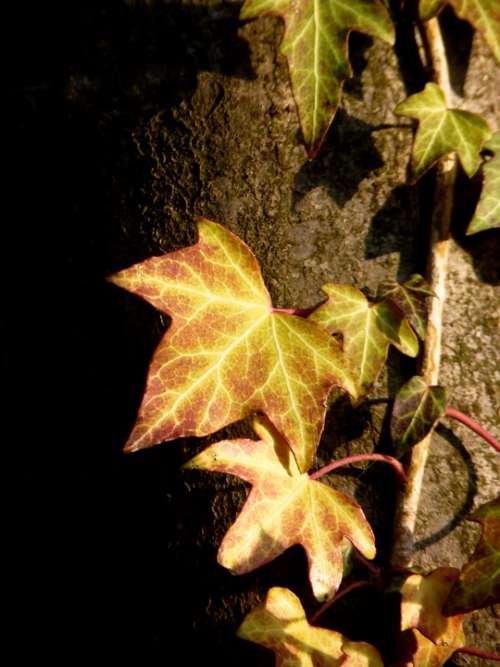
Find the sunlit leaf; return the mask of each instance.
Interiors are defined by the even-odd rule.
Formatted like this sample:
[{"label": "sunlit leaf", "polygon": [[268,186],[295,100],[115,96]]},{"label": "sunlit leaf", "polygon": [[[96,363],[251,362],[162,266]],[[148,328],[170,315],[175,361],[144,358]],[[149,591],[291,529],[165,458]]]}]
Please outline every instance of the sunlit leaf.
[{"label": "sunlit leaf", "polygon": [[427,575],[413,574],[408,577],[401,588],[401,627],[402,633],[399,644],[400,658],[396,664],[417,667],[441,667],[455,651],[466,644],[463,628],[463,614],[447,617],[442,614],[443,605],[460,571],[454,568],[441,567]]},{"label": "sunlit leaf", "polygon": [[401,387],[395,398],[391,419],[391,434],[397,457],[401,456],[410,448],[419,442],[432,430],[439,419],[446,413],[446,389],[440,386],[429,386],[421,376],[415,376]]},{"label": "sunlit leaf", "polygon": [[500,227],[500,132],[496,132],[484,146],[484,148],[492,152],[494,156],[484,164],[482,169],[483,175],[483,184],[480,199],[471,222],[467,230],[468,235],[474,234],[488,229]]},{"label": "sunlit leaf", "polygon": [[202,219],[199,223],[199,240],[195,245],[163,256],[149,259],[112,276],[111,281],[143,298],[159,310],[170,315],[173,321],[154,354],[138,419],[126,445],[126,451],[134,451],[182,436],[209,434],[256,411],[265,412],[278,429],[286,436],[302,470],[309,469],[323,428],[326,398],[333,384],[338,383],[355,394],[355,389],[344,362],[339,345],[318,326],[303,318],[273,311],[269,295],[264,285],[257,261],[248,248],[240,239],[218,224]]},{"label": "sunlit leaf", "polygon": [[361,509],[354,500],[325,484],[312,480],[299,470],[286,442],[265,419],[255,420],[255,429],[261,439],[257,441],[249,440],[222,441],[209,447],[187,463],[186,467],[222,472],[238,476],[253,486],[241,513],[226,535],[219,550],[218,562],[236,574],[243,574],[268,562],[293,545],[301,544],[306,551],[309,567],[309,575],[314,594],[319,601],[333,597],[342,579],[344,541],[348,540],[368,558],[374,558],[375,550],[373,533]]},{"label": "sunlit leaf", "polygon": [[459,17],[468,21],[479,31],[483,34],[498,60],[500,60],[500,3],[496,0],[420,0],[419,9],[420,16],[423,20],[427,20],[435,16],[440,9],[446,4],[451,5]]},{"label": "sunlit leaf", "polygon": [[341,334],[343,338],[343,349],[347,360],[354,370],[358,393],[362,395],[368,391],[375,381],[385,362],[390,344],[394,345],[403,353],[413,357],[418,353],[418,340],[406,319],[389,300],[370,303],[361,291],[351,286],[346,285],[326,284],[322,289],[328,296],[328,300],[320,306],[310,315],[308,319],[317,323],[331,333]]},{"label": "sunlit leaf", "polygon": [[390,300],[401,312],[406,318],[419,337],[423,340],[425,336],[426,328],[426,304],[427,298],[435,296],[428,284],[422,276],[418,274],[412,274],[408,280],[403,283],[399,283],[391,281],[384,281],[378,286],[377,298]]},{"label": "sunlit leaf", "polygon": [[466,111],[447,108],[445,98],[441,89],[435,83],[428,83],[423,91],[411,96],[399,104],[395,109],[396,114],[419,119],[419,125],[417,130],[412,153],[412,164],[415,177],[419,177],[440,158],[453,151],[457,152],[461,164],[468,176],[472,176],[480,165],[481,159],[480,152],[484,144],[492,134],[486,122],[481,116]]},{"label": "sunlit leaf", "polygon": [[469,518],[480,523],[482,528],[481,537],[470,560],[463,569],[448,598],[445,609],[447,613],[461,613],[474,610],[500,602],[500,496],[494,500],[482,506],[472,514]]},{"label": "sunlit leaf", "polygon": [[273,587],[268,592],[264,601],[246,616],[238,631],[238,636],[272,650],[276,656],[276,667],[341,667],[384,667],[377,649],[363,642],[351,642],[337,632],[323,628],[312,626],[308,623],[305,613],[298,597],[286,588]]},{"label": "sunlit leaf", "polygon": [[311,159],[317,154],[338,106],[343,81],[352,75],[346,50],[349,31],[354,30],[380,38],[390,44],[394,43],[394,30],[387,11],[378,0],[287,0],[246,0],[239,16],[245,20],[265,14],[275,14],[285,21],[285,31],[280,51],[287,57],[294,96],[296,101],[303,134],[308,153]]}]

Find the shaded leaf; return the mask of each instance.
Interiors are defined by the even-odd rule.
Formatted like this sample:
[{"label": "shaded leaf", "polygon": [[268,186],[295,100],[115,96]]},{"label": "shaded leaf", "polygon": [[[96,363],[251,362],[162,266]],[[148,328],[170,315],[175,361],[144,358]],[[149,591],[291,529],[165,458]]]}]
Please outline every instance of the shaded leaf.
[{"label": "shaded leaf", "polygon": [[423,340],[425,336],[427,312],[426,311],[426,298],[436,296],[430,288],[428,284],[422,276],[418,274],[412,274],[408,280],[401,284],[393,281],[384,281],[378,286],[377,298],[389,300],[395,305],[406,318],[419,337]]},{"label": "shaded leaf", "polygon": [[361,509],[354,500],[327,485],[310,479],[307,474],[301,474],[286,442],[265,419],[255,419],[254,429],[261,439],[257,441],[243,439],[219,442],[209,447],[187,463],[186,467],[216,471],[235,475],[251,484],[252,488],[242,511],[224,538],[218,553],[218,562],[236,574],[244,574],[268,562],[293,545],[301,544],[306,551],[309,567],[309,576],[314,594],[319,601],[333,597],[342,579],[344,541],[348,540],[368,558],[376,556],[373,533]]},{"label": "shaded leaf", "polygon": [[273,587],[268,592],[264,601],[246,616],[237,633],[240,638],[248,640],[272,650],[276,656],[276,667],[360,667],[384,667],[377,649],[363,642],[351,642],[337,632],[323,628],[312,626],[308,623],[302,606],[297,596],[286,588]]},{"label": "shaded leaf", "polygon": [[500,496],[494,500],[482,506],[468,518],[480,523],[482,530],[480,539],[470,560],[462,570],[450,594],[445,607],[446,613],[464,613],[500,602]]},{"label": "shaded leaf", "polygon": [[412,165],[414,174],[417,179],[439,159],[453,151],[457,153],[463,168],[469,177],[473,175],[479,166],[481,161],[480,152],[484,143],[491,137],[491,132],[486,122],[481,116],[465,111],[447,108],[444,94],[438,85],[429,82],[423,91],[413,95],[397,105],[394,112],[399,115],[408,116],[419,120],[419,124],[415,138],[412,155]]},{"label": "shaded leaf", "polygon": [[484,146],[484,148],[494,153],[492,158],[483,164],[482,168],[483,176],[483,184],[480,198],[472,220],[469,225],[467,231],[467,236],[488,229],[500,227],[500,132],[496,132]]},{"label": "shaded leaf", "polygon": [[434,427],[436,423],[446,412],[446,389],[440,386],[429,386],[421,376],[415,376],[401,387],[395,398],[391,419],[391,435],[396,451],[396,456],[400,457],[410,448],[422,440]]},{"label": "shaded leaf", "polygon": [[459,17],[470,22],[475,28],[483,34],[498,60],[500,60],[500,3],[496,0],[420,0],[419,9],[420,16],[423,20],[427,20],[435,16],[438,12],[446,3],[452,6]]},{"label": "shaded leaf", "polygon": [[246,0],[239,15],[243,19],[250,19],[265,14],[275,14],[285,21],[285,31],[280,51],[287,57],[294,96],[297,106],[305,142],[310,160],[316,156],[332,121],[338,105],[343,81],[352,74],[347,55],[347,41],[350,30],[356,30],[382,39],[390,44],[394,44],[394,29],[386,9],[378,0],[351,0],[347,3],[341,0]]},{"label": "shaded leaf", "polygon": [[444,603],[459,573],[456,568],[441,567],[427,575],[413,574],[408,577],[401,588],[401,627],[402,633],[399,644],[400,656],[397,665],[420,667],[441,667],[453,654],[456,650],[466,645],[463,629],[463,615],[445,617],[442,611]]},{"label": "shaded leaf", "polygon": [[278,429],[286,436],[302,470],[309,469],[323,427],[326,399],[333,384],[338,383],[353,393],[355,389],[342,357],[340,346],[315,324],[300,317],[274,312],[255,257],[242,241],[218,224],[202,219],[198,222],[199,240],[195,245],[163,256],[146,260],[112,276],[110,281],[144,298],[156,308],[172,317],[172,323],[155,352],[149,371],[146,389],[135,426],[125,447],[126,451],[134,451],[182,436],[209,434],[256,411],[265,412]]},{"label": "shaded leaf", "polygon": [[307,319],[314,321],[331,333],[337,333],[343,335],[343,349],[347,360],[354,371],[358,394],[365,394],[374,383],[385,362],[390,344],[394,345],[403,353],[413,357],[418,353],[418,341],[406,318],[398,311],[390,301],[386,300],[371,304],[360,290],[348,285],[327,284],[321,288],[328,296],[328,300],[317,308]]}]

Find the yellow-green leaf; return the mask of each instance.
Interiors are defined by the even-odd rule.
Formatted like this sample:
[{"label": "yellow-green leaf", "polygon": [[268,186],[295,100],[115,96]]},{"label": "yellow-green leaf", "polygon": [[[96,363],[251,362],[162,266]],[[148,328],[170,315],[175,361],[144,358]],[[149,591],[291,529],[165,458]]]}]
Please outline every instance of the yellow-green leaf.
[{"label": "yellow-green leaf", "polygon": [[480,150],[492,134],[487,123],[481,116],[466,111],[447,108],[444,94],[438,85],[429,82],[423,91],[413,95],[397,105],[395,109],[395,114],[407,116],[418,119],[419,123],[414,143],[412,155],[412,163],[414,175],[418,178],[439,159],[451,152],[456,151],[465,171],[469,177],[473,175],[481,163]]},{"label": "yellow-green leaf", "polygon": [[442,609],[451,589],[460,572],[455,568],[441,567],[427,575],[413,574],[408,577],[401,588],[401,626],[402,634],[399,642],[400,658],[396,664],[397,666],[430,667],[440,667],[460,648],[466,644],[463,628],[463,614],[444,617]]},{"label": "yellow-green leaf", "polygon": [[272,587],[268,592],[264,601],[246,616],[237,633],[240,638],[256,643],[273,651],[276,656],[276,667],[341,667],[384,667],[380,655],[374,647],[364,642],[353,642],[348,640],[339,633],[328,629],[311,626],[308,622],[303,608],[297,596],[287,588]]},{"label": "yellow-green leaf", "polygon": [[326,399],[333,384],[337,383],[355,394],[353,382],[343,360],[339,345],[317,325],[303,318],[274,311],[256,259],[246,245],[229,231],[216,223],[201,218],[199,222],[199,240],[195,245],[163,256],[149,259],[112,276],[111,281],[143,298],[159,310],[170,315],[173,321],[154,354],[137,421],[126,445],[126,451],[134,451],[182,436],[209,434],[253,412],[263,411],[287,438],[302,471],[309,469],[323,428]]},{"label": "yellow-green leaf", "polygon": [[500,3],[496,0],[420,0],[419,9],[420,16],[423,20],[427,20],[435,16],[438,12],[446,3],[452,6],[459,17],[468,21],[479,31],[483,34],[498,60],[500,60]]},{"label": "yellow-green leaf", "polygon": [[391,419],[391,436],[396,450],[395,455],[400,457],[410,448],[421,441],[434,427],[437,421],[446,413],[446,389],[440,386],[429,386],[421,376],[414,376],[400,388],[395,398]]},{"label": "yellow-green leaf", "polygon": [[303,134],[309,157],[314,158],[318,152],[338,106],[343,81],[352,75],[347,53],[347,43],[349,32],[355,30],[381,39],[391,44],[394,42],[394,30],[386,8],[377,0],[283,0],[246,0],[239,15],[243,19],[250,19],[265,14],[273,14],[281,17],[285,23],[285,31],[280,50],[288,59],[293,92],[297,106]]},{"label": "yellow-green leaf", "polygon": [[342,579],[344,546],[346,539],[370,559],[376,556],[373,533],[359,505],[352,499],[338,491],[301,473],[292,457],[287,443],[265,419],[257,419],[254,428],[261,439],[257,441],[249,440],[222,441],[209,447],[187,463],[185,467],[221,472],[238,476],[253,486],[241,513],[224,538],[218,553],[218,562],[236,574],[243,574],[265,564],[293,545],[300,544],[306,551],[309,567],[309,576],[314,594],[318,600],[326,600],[334,595]]},{"label": "yellow-green leaf", "polygon": [[317,323],[331,333],[337,333],[343,335],[343,349],[347,360],[354,370],[357,392],[361,395],[366,393],[374,383],[385,362],[390,344],[394,345],[404,354],[414,357],[418,354],[418,340],[407,320],[388,299],[371,304],[360,290],[348,285],[326,284],[322,289],[328,296],[328,300],[320,306],[310,315],[308,319]]},{"label": "yellow-green leaf", "polygon": [[467,230],[468,235],[489,229],[500,227],[500,132],[496,132],[484,146],[484,148],[492,152],[494,156],[483,164],[482,168],[483,176],[483,184],[480,198],[472,220]]},{"label": "yellow-green leaf", "polygon": [[482,530],[480,539],[471,558],[461,571],[446,603],[445,609],[447,613],[461,613],[474,610],[500,602],[500,496],[482,506],[472,514],[469,518],[480,523]]}]

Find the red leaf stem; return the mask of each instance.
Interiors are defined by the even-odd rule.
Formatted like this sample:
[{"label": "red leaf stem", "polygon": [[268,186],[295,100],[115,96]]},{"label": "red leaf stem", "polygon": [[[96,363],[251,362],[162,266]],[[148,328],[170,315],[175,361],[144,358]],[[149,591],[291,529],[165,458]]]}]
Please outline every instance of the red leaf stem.
[{"label": "red leaf stem", "polygon": [[354,590],[362,587],[374,585],[368,581],[355,581],[348,585],[340,591],[331,599],[326,602],[310,617],[309,621],[311,624],[315,623],[324,612],[335,602],[336,602],[347,594]]},{"label": "red leaf stem", "polygon": [[458,653],[464,653],[475,656],[496,661],[500,661],[500,654],[493,653],[481,650],[473,647],[469,647],[465,646],[460,648],[455,651]]},{"label": "red leaf stem", "polygon": [[350,456],[333,462],[323,467],[308,476],[312,479],[317,479],[330,472],[336,469],[349,464],[368,460],[375,461],[379,461],[387,463],[393,467],[402,483],[406,483],[407,479],[402,465],[398,460],[391,456],[374,453],[370,454],[363,454]]},{"label": "red leaf stem", "polygon": [[296,308],[298,309],[290,308],[272,308],[272,313],[281,313],[293,315],[306,318],[317,308],[317,306],[309,308],[304,309]]},{"label": "red leaf stem", "polygon": [[476,433],[495,449],[500,452],[500,444],[493,435],[486,431],[483,427],[466,415],[455,409],[450,407],[448,407],[445,415],[460,422]]}]

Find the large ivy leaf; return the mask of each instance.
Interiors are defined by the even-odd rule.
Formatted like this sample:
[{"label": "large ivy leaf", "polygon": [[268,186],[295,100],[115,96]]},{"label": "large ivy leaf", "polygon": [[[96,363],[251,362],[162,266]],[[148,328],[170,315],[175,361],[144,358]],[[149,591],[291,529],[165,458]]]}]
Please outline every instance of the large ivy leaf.
[{"label": "large ivy leaf", "polygon": [[437,421],[446,413],[446,389],[440,386],[429,386],[421,376],[414,376],[400,388],[395,398],[391,419],[391,435],[396,451],[396,456],[400,457],[410,448],[422,440],[434,427]]},{"label": "large ivy leaf", "polygon": [[341,667],[384,667],[380,655],[374,647],[364,642],[352,642],[333,630],[311,626],[308,622],[303,608],[297,596],[286,588],[273,587],[268,592],[264,601],[246,616],[237,633],[240,638],[248,640],[272,650],[276,656],[276,667]]},{"label": "large ivy leaf", "polygon": [[384,281],[378,285],[377,298],[390,300],[401,312],[406,318],[419,337],[423,340],[426,332],[426,319],[427,315],[426,302],[428,297],[434,297],[435,295],[423,277],[418,274],[412,274],[408,280],[401,284],[393,281]]},{"label": "large ivy leaf", "polygon": [[394,30],[386,8],[377,0],[283,0],[246,0],[240,14],[241,19],[249,19],[265,14],[275,14],[285,21],[285,32],[280,51],[287,57],[293,90],[300,118],[302,130],[309,157],[313,159],[317,154],[338,106],[343,81],[352,75],[347,54],[347,42],[349,31],[356,30],[382,39],[390,44],[394,44]]},{"label": "large ivy leaf", "polygon": [[293,545],[301,544],[306,551],[309,567],[309,576],[314,594],[319,601],[332,597],[342,580],[344,542],[348,540],[368,558],[376,556],[373,533],[361,509],[354,500],[327,485],[310,479],[307,474],[301,474],[286,442],[268,421],[256,418],[254,427],[261,441],[245,440],[221,441],[209,447],[187,463],[186,467],[216,471],[235,475],[251,484],[252,488],[243,509],[221,544],[218,555],[218,562],[236,574],[244,574],[268,562]]},{"label": "large ivy leaf", "polygon": [[394,345],[403,353],[413,357],[418,353],[418,340],[406,319],[390,300],[384,300],[371,304],[360,290],[348,285],[326,284],[322,289],[328,296],[328,300],[317,308],[308,318],[317,323],[331,333],[337,333],[343,335],[343,349],[347,360],[354,370],[357,392],[361,395],[366,393],[374,383],[385,362],[390,344]]},{"label": "large ivy leaf", "polygon": [[412,157],[412,164],[415,177],[418,178],[440,158],[455,150],[463,167],[469,177],[473,175],[479,166],[481,161],[480,152],[483,145],[492,134],[486,122],[481,116],[466,111],[447,108],[444,93],[436,83],[428,83],[422,92],[413,95],[397,105],[395,109],[395,114],[407,116],[418,119],[419,123],[414,143]]},{"label": "large ivy leaf", "polygon": [[435,16],[445,3],[450,4],[454,9],[459,17],[468,21],[478,30],[483,33],[488,43],[498,60],[500,60],[500,5],[498,0],[420,0],[419,7],[420,16],[423,20],[427,20]]},{"label": "large ivy leaf", "polygon": [[182,436],[209,434],[255,411],[265,412],[280,431],[286,436],[302,470],[309,469],[323,427],[326,399],[333,384],[338,383],[354,394],[355,388],[344,363],[339,345],[319,327],[306,319],[274,311],[255,257],[241,240],[216,223],[201,218],[199,222],[199,240],[195,245],[163,256],[149,259],[112,276],[112,282],[138,295],[172,318],[172,323],[154,355],[137,421],[126,445],[126,451],[133,451]]},{"label": "large ivy leaf", "polygon": [[459,577],[454,586],[446,603],[445,609],[446,613],[461,613],[474,610],[500,602],[500,496],[494,500],[482,506],[468,518],[480,523],[482,530],[481,537],[470,560],[462,570]]},{"label": "large ivy leaf", "polygon": [[482,169],[483,175],[483,184],[480,199],[475,211],[473,218],[467,230],[468,235],[474,234],[488,229],[500,227],[500,132],[496,132],[484,146],[484,148],[492,152],[494,156],[484,164]]},{"label": "large ivy leaf", "polygon": [[397,665],[413,665],[413,667],[441,667],[455,651],[466,644],[463,628],[463,614],[445,618],[442,611],[444,603],[460,572],[456,568],[441,567],[427,575],[413,574],[408,577],[401,588],[401,627],[402,633],[400,645],[402,655]]}]

